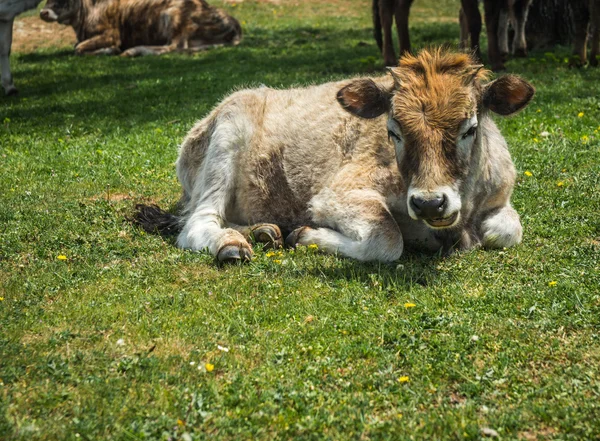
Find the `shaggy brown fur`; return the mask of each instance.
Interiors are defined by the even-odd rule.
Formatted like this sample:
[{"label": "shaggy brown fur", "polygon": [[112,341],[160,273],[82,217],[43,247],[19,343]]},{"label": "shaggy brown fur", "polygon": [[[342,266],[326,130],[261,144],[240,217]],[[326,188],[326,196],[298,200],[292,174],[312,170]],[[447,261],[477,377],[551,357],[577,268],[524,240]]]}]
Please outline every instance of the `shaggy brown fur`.
[{"label": "shaggy brown fur", "polygon": [[78,41],[75,50],[77,54],[121,54],[127,56],[158,54],[174,51],[199,51],[216,45],[231,44],[238,44],[241,38],[241,28],[237,20],[222,10],[211,6],[204,0],[49,0],[40,13],[42,19],[70,25],[74,28]]}]

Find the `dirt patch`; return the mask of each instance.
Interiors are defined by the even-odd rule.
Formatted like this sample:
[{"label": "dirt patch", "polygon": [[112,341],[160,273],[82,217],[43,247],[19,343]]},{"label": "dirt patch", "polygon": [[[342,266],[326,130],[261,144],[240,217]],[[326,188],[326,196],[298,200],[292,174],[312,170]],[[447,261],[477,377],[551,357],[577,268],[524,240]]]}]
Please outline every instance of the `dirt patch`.
[{"label": "dirt patch", "polygon": [[73,28],[55,23],[46,23],[36,16],[30,16],[15,20],[13,28],[13,36],[12,51],[22,53],[30,53],[42,48],[73,47],[76,42],[76,38]]}]

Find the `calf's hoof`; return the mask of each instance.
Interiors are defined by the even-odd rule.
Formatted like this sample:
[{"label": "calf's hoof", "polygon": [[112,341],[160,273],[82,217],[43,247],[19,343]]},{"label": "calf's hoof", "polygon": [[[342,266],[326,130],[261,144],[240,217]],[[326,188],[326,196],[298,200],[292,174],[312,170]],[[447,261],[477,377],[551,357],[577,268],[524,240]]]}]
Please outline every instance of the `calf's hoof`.
[{"label": "calf's hoof", "polygon": [[217,254],[217,258],[219,262],[224,263],[246,262],[252,260],[252,251],[247,244],[240,243],[238,244],[227,244],[220,248]]},{"label": "calf's hoof", "polygon": [[294,248],[296,247],[296,245],[300,244],[301,237],[303,233],[304,233],[310,229],[310,227],[305,226],[294,229],[285,239],[285,244],[287,247]]},{"label": "calf's hoof", "polygon": [[265,248],[279,248],[283,246],[282,234],[278,226],[273,224],[261,224],[252,228],[251,233],[255,241],[261,243],[265,244]]}]

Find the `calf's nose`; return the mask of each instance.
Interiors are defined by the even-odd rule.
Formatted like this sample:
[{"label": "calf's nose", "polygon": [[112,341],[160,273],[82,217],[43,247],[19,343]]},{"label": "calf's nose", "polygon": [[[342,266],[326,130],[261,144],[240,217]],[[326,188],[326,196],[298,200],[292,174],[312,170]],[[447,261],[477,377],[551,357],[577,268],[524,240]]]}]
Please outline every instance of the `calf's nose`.
[{"label": "calf's nose", "polygon": [[430,199],[426,199],[418,196],[413,195],[410,200],[411,207],[415,213],[417,215],[427,219],[432,219],[441,217],[446,205],[446,196],[436,197]]}]

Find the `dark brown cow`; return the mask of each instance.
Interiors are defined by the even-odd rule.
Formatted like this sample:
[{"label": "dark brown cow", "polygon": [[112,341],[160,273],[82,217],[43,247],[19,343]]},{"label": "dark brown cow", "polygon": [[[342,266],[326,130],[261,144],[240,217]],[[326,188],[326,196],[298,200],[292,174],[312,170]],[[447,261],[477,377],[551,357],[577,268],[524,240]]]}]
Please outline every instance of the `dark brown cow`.
[{"label": "dark brown cow", "polygon": [[40,14],[41,18],[46,21],[70,25],[74,28],[78,41],[75,50],[77,54],[121,54],[125,56],[160,54],[175,51],[197,51],[219,45],[239,43],[242,32],[238,21],[222,10],[211,6],[204,0],[49,0]]}]

